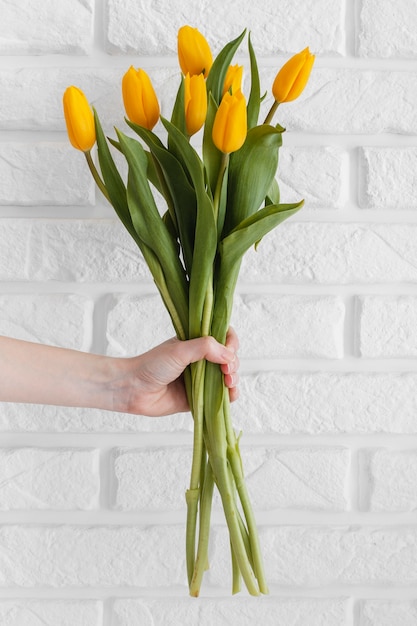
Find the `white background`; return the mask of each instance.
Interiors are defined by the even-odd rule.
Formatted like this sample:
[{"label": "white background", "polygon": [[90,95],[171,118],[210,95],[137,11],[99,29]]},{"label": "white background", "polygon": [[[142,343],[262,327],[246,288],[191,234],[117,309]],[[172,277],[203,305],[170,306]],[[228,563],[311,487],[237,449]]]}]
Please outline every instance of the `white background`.
[{"label": "white background", "polygon": [[[417,482],[417,260],[416,177],[417,155],[417,6],[415,0],[323,0],[187,3],[182,0],[69,0],[57,3],[50,0],[0,0],[0,333],[17,337],[116,356],[139,353],[173,334],[143,261],[90,180],[82,154],[72,149],[66,137],[61,102],[64,89],[73,83],[83,89],[110,134],[114,125],[124,128],[120,81],[130,64],[148,69],[167,116],[180,75],[176,56],[176,32],[185,23],[203,31],[214,52],[248,26],[251,31],[269,108],[270,86],[278,68],[292,54],[307,46],[318,56],[308,87],[297,102],[281,106],[277,119],[286,129],[279,176],[283,202],[305,197],[306,208],[271,234],[244,261],[232,320],[241,340],[241,399],[232,407],[237,430],[243,429],[242,455],[259,526],[271,594],[266,598],[230,597],[230,564],[221,508],[217,505],[211,548],[211,569],[205,577],[200,600],[188,599],[184,557],[185,499],[191,453],[191,420],[188,414],[155,420],[96,411],[9,405],[0,406],[0,624],[7,626],[130,626],[234,624],[301,626],[411,626],[417,622]],[[247,65],[246,43],[237,59]]]}]

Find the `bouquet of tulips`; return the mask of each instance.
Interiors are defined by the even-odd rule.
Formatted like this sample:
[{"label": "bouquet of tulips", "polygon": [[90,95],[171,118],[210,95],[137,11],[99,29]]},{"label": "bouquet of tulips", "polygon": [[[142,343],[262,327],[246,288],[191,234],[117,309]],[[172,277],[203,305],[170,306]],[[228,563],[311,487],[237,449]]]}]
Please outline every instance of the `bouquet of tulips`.
[{"label": "bouquet of tulips", "polygon": [[[177,337],[182,340],[209,335],[224,343],[231,315],[234,291],[243,255],[253,245],[257,246],[264,235],[298,210],[303,203],[281,204],[276,174],[283,127],[270,124],[278,105],[296,99],[306,85],[314,60],[307,48],[290,59],[279,71],[272,86],[274,102],[264,122],[258,123],[262,98],[256,58],[249,35],[250,89],[247,101],[241,89],[243,67],[230,64],[246,33],[227,43],[214,60],[207,41],[197,29],[185,25],[178,32],[178,55],[182,74],[170,121],[160,116],[159,102],[146,71],[131,67],[122,78],[122,90],[128,125],[132,132],[126,134],[116,129],[117,139],[105,138],[97,112],[91,109],[83,93],[75,87],[69,87],[64,94],[64,110],[69,138],[74,147],[84,152],[94,179],[141,251],[171,318]],[[220,493],[230,538],[233,593],[239,592],[241,577],[252,596],[268,592],[255,520],[245,482],[239,442],[231,422],[228,394],[219,365],[200,360],[185,371],[185,383],[194,422],[193,454],[189,488],[187,492],[186,560],[190,594],[198,597],[204,572],[208,567],[208,549],[211,509],[214,484]],[[123,180],[114,162],[111,148],[122,152],[128,164],[127,182]],[[191,144],[190,137],[203,128],[201,156]],[[155,189],[166,200],[166,211],[161,215],[155,201]],[[164,128],[165,143],[152,130],[159,120]],[[90,154],[97,143],[98,165]]]}]

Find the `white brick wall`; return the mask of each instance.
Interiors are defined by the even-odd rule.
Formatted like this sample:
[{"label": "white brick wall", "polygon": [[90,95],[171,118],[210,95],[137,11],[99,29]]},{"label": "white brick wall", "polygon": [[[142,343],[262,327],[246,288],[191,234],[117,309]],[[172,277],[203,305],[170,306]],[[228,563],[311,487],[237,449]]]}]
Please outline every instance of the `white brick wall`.
[{"label": "white brick wall", "polygon": [[310,83],[299,101],[281,107],[279,120],[286,128],[280,162],[282,200],[306,199],[306,208],[271,234],[244,261],[232,320],[241,338],[241,399],[232,407],[236,429],[243,429],[242,456],[259,525],[271,594],[267,598],[231,597],[227,540],[220,506],[216,499],[209,571],[199,600],[188,599],[184,564],[185,489],[188,481],[192,426],[189,415],[152,419],[90,410],[8,404],[0,405],[0,623],[5,626],[188,626],[220,624],[304,626],[414,626],[417,619],[417,488],[417,202],[416,198],[417,132],[417,10],[410,0],[306,1],[213,2],[204,6],[175,0],[154,3],[132,0],[0,1],[0,332],[27,339],[115,355],[136,354],[172,335],[170,323],[139,254],[92,184],[81,155],[68,146],[60,98],[69,84],[80,85],[99,112],[107,132],[124,123],[119,80],[130,64],[146,66],[160,95],[163,113],[169,115],[177,82],[176,32],[186,22],[202,29],[215,51],[246,27],[250,28],[264,88],[270,84],[278,67],[291,54],[308,45],[318,56]]}]

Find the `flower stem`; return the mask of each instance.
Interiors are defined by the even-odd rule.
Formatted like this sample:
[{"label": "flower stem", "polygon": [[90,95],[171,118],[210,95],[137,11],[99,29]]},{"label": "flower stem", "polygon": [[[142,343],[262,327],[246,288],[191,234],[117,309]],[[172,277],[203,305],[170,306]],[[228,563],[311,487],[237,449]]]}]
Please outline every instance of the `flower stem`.
[{"label": "flower stem", "polygon": [[227,153],[222,153],[222,156],[216,184],[214,196],[213,200],[214,214],[216,222],[217,222],[219,214],[219,210],[221,195],[223,181],[226,170],[228,166],[229,162],[230,155]]},{"label": "flower stem", "polygon": [[200,517],[199,538],[197,554],[193,575],[190,586],[190,595],[194,597],[198,597],[203,575],[207,567],[208,557],[208,546],[210,527],[211,509],[213,494],[214,482],[212,469],[208,461],[205,471],[205,477],[201,501]]},{"label": "flower stem", "polygon": [[264,121],[264,124],[270,124],[271,121],[279,105],[279,102],[275,100],[269,111]]},{"label": "flower stem", "polygon": [[264,569],[256,524],[253,511],[248,494],[245,482],[239,447],[239,441],[236,436],[232,426],[230,414],[230,402],[226,393],[224,397],[223,407],[228,444],[228,458],[245,518],[247,526],[250,549],[246,551],[251,554],[254,572],[257,579],[261,593],[268,594],[268,589],[265,578]]},{"label": "flower stem", "polygon": [[94,180],[96,184],[105,197],[111,205],[111,201],[104,183],[100,176],[91,156],[91,152],[89,151],[84,153],[87,161],[88,166],[90,170]]}]

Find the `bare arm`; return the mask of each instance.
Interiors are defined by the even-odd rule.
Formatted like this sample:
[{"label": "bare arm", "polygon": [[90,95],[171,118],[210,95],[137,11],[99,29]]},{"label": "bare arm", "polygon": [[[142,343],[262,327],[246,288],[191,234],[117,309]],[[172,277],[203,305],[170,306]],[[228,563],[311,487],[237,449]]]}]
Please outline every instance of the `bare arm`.
[{"label": "bare arm", "polygon": [[0,401],[6,402],[47,404],[101,409],[156,416],[189,410],[181,373],[189,363],[205,358],[221,365],[232,401],[237,397],[237,378],[238,360],[236,356],[237,338],[234,332],[230,330],[225,347],[211,338],[196,339],[188,341],[170,340],[142,355],[130,358],[113,358],[23,341],[0,336]]}]

